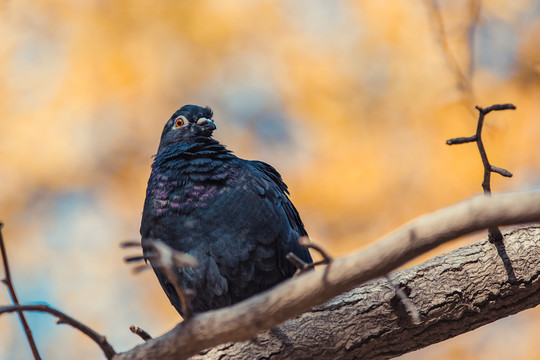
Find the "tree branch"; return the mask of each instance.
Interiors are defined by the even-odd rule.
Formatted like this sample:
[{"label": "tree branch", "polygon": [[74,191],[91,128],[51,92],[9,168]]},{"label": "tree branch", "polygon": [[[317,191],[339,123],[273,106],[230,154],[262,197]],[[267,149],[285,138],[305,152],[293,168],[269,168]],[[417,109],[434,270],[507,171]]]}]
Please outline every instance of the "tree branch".
[{"label": "tree branch", "polygon": [[[175,290],[180,300],[182,307],[182,312],[184,319],[189,319],[193,314],[190,302],[190,297],[194,295],[193,289],[187,289],[182,286],[177,277],[174,270],[176,268],[192,267],[197,265],[197,261],[195,257],[186,253],[178,251],[170,247],[161,241],[156,239],[149,240],[148,248],[149,252],[145,255],[137,255],[124,257],[124,262],[129,263],[136,262],[140,262],[148,260],[164,274]],[[133,247],[142,248],[142,243],[133,241],[126,241],[119,244],[123,248],[128,248]],[[149,268],[146,263],[134,268],[134,272],[138,273]]]},{"label": "tree branch", "polygon": [[[7,254],[3,238],[2,231],[4,224],[0,222],[0,249],[4,268],[5,278],[1,280],[7,287],[13,302],[16,305],[20,305],[11,277]],[[25,333],[34,358],[36,360],[40,360],[41,358],[34,340],[32,333],[25,316],[22,311],[18,311],[18,315]]]},{"label": "tree branch", "polygon": [[[447,140],[447,145],[461,144],[471,142],[476,142],[484,168],[484,175],[482,185],[482,187],[486,196],[491,196],[491,185],[490,187],[491,172],[495,172],[506,177],[512,177],[512,173],[505,169],[494,166],[490,164],[482,141],[482,132],[485,116],[492,111],[510,110],[514,110],[517,108],[512,104],[496,104],[486,108],[476,106],[476,108],[479,112],[479,116],[477,124],[477,129],[475,135],[468,137],[460,137]],[[503,240],[501,232],[497,226],[493,226],[488,229],[490,240],[500,242]]]},{"label": "tree branch", "polygon": [[321,247],[315,244],[312,244],[307,236],[302,236],[298,241],[300,245],[305,247],[310,248],[317,252],[322,258],[320,261],[308,263],[305,262],[292,252],[290,252],[286,255],[286,259],[294,265],[297,269],[295,276],[299,275],[304,272],[313,269],[318,266],[323,265],[327,265],[332,261],[332,257]]},{"label": "tree branch", "polygon": [[[421,321],[415,324],[397,297],[397,291],[384,279],[377,279],[340,296],[249,341],[216,347],[190,360],[217,359],[247,359],[246,354],[257,354],[257,358],[288,359],[308,358],[317,359],[388,359],[464,333],[501,318],[538,305],[540,301],[540,224],[515,229],[505,232],[505,242],[509,257],[502,263],[495,245],[486,239],[434,258],[413,267],[401,270],[391,275],[392,282],[405,292],[420,314]],[[507,266],[512,266],[518,275],[516,280],[511,280],[506,273]]]},{"label": "tree branch", "polygon": [[58,310],[42,304],[36,305],[16,305],[0,306],[0,315],[5,313],[14,312],[30,311],[37,312],[47,313],[57,317],[57,324],[67,324],[82,332],[93,340],[101,348],[107,359],[112,359],[116,353],[112,346],[108,342],[105,336],[101,335],[82,323],[66,314]]},{"label": "tree branch", "polygon": [[130,331],[135,334],[142,338],[145,341],[152,339],[151,335],[143,329],[137,326],[132,325],[131,327],[130,325]]},{"label": "tree branch", "polygon": [[166,334],[140,345],[129,351],[116,355],[113,359],[183,359],[196,354],[202,350],[224,343],[251,339],[258,333],[269,330],[286,320],[325,302],[338,295],[364,282],[382,276],[415,257],[445,242],[468,233],[496,225],[507,225],[540,220],[540,193],[513,194],[497,195],[492,198],[475,197],[416,219],[363,250],[342,258],[335,259],[324,270],[307,272],[278,285],[271,290],[262,293],[230,307],[198,314],[187,321],[182,322]]}]

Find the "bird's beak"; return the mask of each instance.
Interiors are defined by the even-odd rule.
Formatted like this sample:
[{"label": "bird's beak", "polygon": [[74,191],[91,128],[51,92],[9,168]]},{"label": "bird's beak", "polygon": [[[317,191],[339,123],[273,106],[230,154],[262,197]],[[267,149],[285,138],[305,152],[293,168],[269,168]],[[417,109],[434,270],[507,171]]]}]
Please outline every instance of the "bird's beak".
[{"label": "bird's beak", "polygon": [[214,131],[216,128],[215,124],[214,124],[213,120],[206,118],[201,118],[197,120],[197,125],[203,126],[207,125],[211,126]]}]

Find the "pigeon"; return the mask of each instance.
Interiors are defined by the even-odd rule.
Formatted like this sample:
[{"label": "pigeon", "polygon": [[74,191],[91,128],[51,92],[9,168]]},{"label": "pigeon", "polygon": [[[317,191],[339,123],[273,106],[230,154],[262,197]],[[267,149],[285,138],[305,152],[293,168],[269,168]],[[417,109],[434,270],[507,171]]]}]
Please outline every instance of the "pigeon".
[{"label": "pigeon", "polygon": [[149,248],[153,241],[159,240],[173,249],[193,256],[197,262],[197,266],[172,268],[178,284],[191,293],[188,305],[193,313],[198,313],[229,306],[270,288],[294,275],[297,268],[285,258],[290,252],[306,263],[311,263],[312,259],[307,248],[299,244],[299,239],[307,234],[298,212],[289,198],[288,188],[275,168],[263,162],[241,159],[212,137],[215,127],[212,110],[208,107],[185,105],[175,112],[165,124],[148,183],[140,230],[144,254],[152,266],[159,281],[170,302],[183,317],[184,308],[174,287],[150,255]]}]

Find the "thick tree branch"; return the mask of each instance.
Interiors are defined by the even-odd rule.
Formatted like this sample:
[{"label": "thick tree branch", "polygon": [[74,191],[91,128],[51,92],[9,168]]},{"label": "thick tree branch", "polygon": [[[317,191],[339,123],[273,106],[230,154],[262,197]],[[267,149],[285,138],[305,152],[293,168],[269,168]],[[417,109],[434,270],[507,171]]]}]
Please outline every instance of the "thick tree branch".
[{"label": "thick tree branch", "polygon": [[231,307],[199,314],[177,326],[166,334],[142,344],[127,352],[115,355],[114,359],[182,359],[219,344],[250,339],[256,334],[270,329],[290,318],[323,303],[340,294],[366,281],[382,276],[415,257],[445,242],[468,233],[496,225],[507,225],[540,220],[540,193],[496,195],[492,198],[476,197],[421,217],[405,225],[364,250],[339,259],[335,259],[324,270],[308,272],[280,284],[271,290],[260,294]]},{"label": "thick tree branch", "polygon": [[[540,305],[540,225],[518,228],[505,232],[505,244],[508,256],[503,262],[498,254],[497,244],[492,244],[486,239],[434,258],[416,266],[401,270],[391,275],[391,282],[408,294],[408,298],[419,312],[422,321],[415,323],[398,299],[397,290],[384,279],[378,279],[337,297],[325,304],[286,322],[276,328],[249,341],[219,346],[191,360],[216,359],[252,359],[256,353],[258,358],[287,359],[309,358],[314,359],[388,359],[464,333],[504,317]],[[507,267],[512,267],[517,276],[512,280],[507,274]]]}]

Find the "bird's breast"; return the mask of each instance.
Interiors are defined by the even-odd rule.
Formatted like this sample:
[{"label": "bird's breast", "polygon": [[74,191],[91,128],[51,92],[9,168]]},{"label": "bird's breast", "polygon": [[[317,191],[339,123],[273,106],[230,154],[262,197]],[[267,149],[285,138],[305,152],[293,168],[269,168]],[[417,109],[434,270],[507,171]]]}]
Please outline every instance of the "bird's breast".
[{"label": "bird's breast", "polygon": [[161,174],[157,174],[151,179],[151,183],[148,188],[147,195],[154,214],[158,216],[164,215],[168,213],[185,214],[189,214],[198,209],[207,207],[216,199],[226,186],[225,183],[213,182],[195,182],[187,180],[177,180],[166,175]]}]

